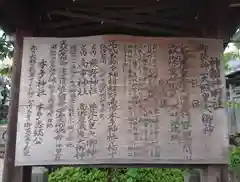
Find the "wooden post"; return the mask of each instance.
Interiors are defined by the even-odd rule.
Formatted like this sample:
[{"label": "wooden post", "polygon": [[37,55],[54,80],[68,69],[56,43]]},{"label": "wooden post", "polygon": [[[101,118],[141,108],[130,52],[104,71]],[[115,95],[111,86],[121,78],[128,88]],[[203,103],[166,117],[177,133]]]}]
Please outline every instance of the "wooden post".
[{"label": "wooden post", "polygon": [[108,182],[112,182],[112,169],[110,168],[108,168]]},{"label": "wooden post", "polygon": [[212,165],[202,170],[201,181],[202,182],[229,182],[228,169],[228,165]]},{"label": "wooden post", "polygon": [[201,181],[200,175],[200,171],[197,169],[187,169],[189,170],[185,170],[184,178],[184,182],[201,182],[200,179]]},{"label": "wooden post", "polygon": [[25,170],[21,169],[21,167],[15,167],[15,157],[16,135],[17,131],[18,111],[19,98],[20,82],[21,71],[22,61],[23,37],[27,34],[25,32],[21,30],[17,30],[16,33],[14,49],[14,54],[13,65],[11,83],[11,100],[9,108],[8,119],[8,127],[7,129],[8,139],[6,143],[5,155],[4,162],[3,175],[2,182],[14,182],[14,178],[17,182],[30,182],[32,181],[23,180],[26,178],[22,178],[24,173],[26,173]]},{"label": "wooden post", "polygon": [[22,168],[22,181],[20,182],[31,182],[32,172],[32,166],[25,166],[23,167]]}]

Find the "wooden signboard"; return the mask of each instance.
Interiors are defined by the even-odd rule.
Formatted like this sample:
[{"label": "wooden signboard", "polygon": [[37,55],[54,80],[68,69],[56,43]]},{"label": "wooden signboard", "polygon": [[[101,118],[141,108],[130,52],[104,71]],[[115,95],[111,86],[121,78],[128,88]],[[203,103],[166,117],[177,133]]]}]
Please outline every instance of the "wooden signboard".
[{"label": "wooden signboard", "polygon": [[25,38],[24,43],[18,119],[18,128],[16,150],[16,165],[46,165],[69,164],[187,164],[227,164],[228,138],[226,110],[222,107],[225,100],[225,87],[221,54],[223,53],[222,42],[218,40],[182,38],[153,38],[113,35],[111,36],[98,36],[79,38]]}]

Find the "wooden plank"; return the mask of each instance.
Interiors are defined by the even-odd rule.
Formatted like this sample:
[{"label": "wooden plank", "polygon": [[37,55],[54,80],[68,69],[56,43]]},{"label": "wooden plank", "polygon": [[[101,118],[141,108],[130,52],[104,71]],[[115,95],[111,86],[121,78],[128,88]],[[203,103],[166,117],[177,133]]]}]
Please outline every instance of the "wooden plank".
[{"label": "wooden plank", "polygon": [[[225,108],[216,108],[214,116],[210,115],[202,114],[202,109],[191,105],[183,105],[183,107],[187,107],[184,112],[191,112],[187,109],[192,107],[196,108],[194,112],[187,116],[191,116],[191,125],[188,123],[187,129],[183,130],[181,135],[175,135],[173,126],[168,124],[162,125],[171,118],[169,111],[174,109],[168,100],[175,103],[171,98],[163,98],[167,104],[164,106],[160,106],[164,100],[158,97],[160,95],[164,95],[168,90],[157,92],[155,96],[150,96],[158,102],[143,102],[147,106],[151,113],[158,106],[163,108],[158,112],[165,114],[165,118],[159,118],[152,120],[155,124],[151,127],[156,129],[153,133],[159,132],[158,136],[146,138],[142,143],[143,138],[135,139],[136,141],[129,140],[129,138],[135,135],[130,130],[129,125],[117,125],[116,127],[120,132],[116,134],[116,137],[121,138],[121,140],[116,140],[117,152],[118,156],[113,159],[108,152],[109,148],[102,148],[99,141],[93,151],[95,156],[95,151],[97,151],[94,160],[89,160],[87,155],[83,160],[79,161],[76,157],[79,153],[72,155],[75,150],[72,148],[67,147],[66,140],[61,141],[61,145],[57,144],[56,143],[55,131],[48,129],[48,132],[44,132],[44,135],[38,138],[38,136],[28,136],[33,140],[28,147],[29,141],[20,133],[26,133],[28,123],[33,123],[28,128],[33,127],[35,128],[33,133],[37,132],[39,118],[35,120],[42,112],[32,112],[31,120],[26,118],[25,112],[36,111],[36,107],[44,107],[49,108],[48,103],[48,99],[55,98],[59,98],[54,89],[50,91],[55,95],[42,96],[47,99],[39,100],[39,95],[33,95],[33,100],[31,97],[31,93],[41,93],[37,86],[34,89],[29,74],[31,78],[31,62],[25,61],[24,62],[22,74],[24,84],[21,85],[21,102],[20,106],[19,119],[26,122],[19,122],[18,144],[16,156],[16,165],[49,165],[53,164],[57,165],[72,164],[98,164],[103,163],[105,164],[128,163],[137,164],[142,163],[148,165],[153,163],[160,164],[174,164],[185,163],[189,164],[204,163],[208,164],[215,163],[219,164],[220,163],[227,164],[227,155],[224,155],[227,147],[226,137],[227,131],[226,121],[224,117],[220,117],[225,115]],[[26,40],[24,56],[25,60],[36,56],[36,66],[43,64],[42,61],[49,60],[56,62],[54,57],[53,59],[51,54],[42,54],[43,52],[47,52],[50,48],[54,50],[56,55],[58,54],[56,46],[52,47],[51,45],[59,45],[59,42],[66,44],[68,48],[75,47],[79,48],[84,42],[88,46],[96,43],[98,46],[102,45],[104,41],[116,40],[117,44],[115,45],[119,46],[119,52],[116,51],[116,56],[118,59],[118,74],[122,72],[122,67],[125,64],[124,59],[128,44],[133,43],[139,47],[146,44],[146,51],[152,44],[161,46],[156,46],[155,52],[160,51],[161,54],[154,54],[159,61],[157,65],[159,73],[165,71],[171,66],[170,64],[164,65],[165,61],[163,60],[171,60],[172,51],[169,47],[169,45],[176,44],[186,45],[190,53],[191,60],[187,58],[177,64],[186,66],[190,63],[196,62],[188,69],[189,77],[185,80],[184,87],[188,84],[195,85],[193,81],[206,71],[198,67],[201,65],[195,63],[200,62],[199,57],[201,53],[199,50],[199,45],[203,43],[209,46],[208,56],[217,55],[216,59],[219,59],[221,51],[221,41],[215,40],[204,40],[207,42],[197,39],[174,39],[142,37],[124,36],[118,36],[114,35],[110,36],[100,36],[84,38],[66,39],[61,42],[62,38],[57,39],[53,38],[48,39],[36,38],[34,39],[30,38]],[[123,89],[118,90],[119,108],[128,109],[126,104],[137,101],[134,100],[126,100],[126,77],[122,76],[115,85],[123,85]],[[96,138],[100,138],[101,144],[103,141],[107,144],[109,142],[107,138],[103,136],[103,132],[107,134],[108,122],[103,122],[96,126]],[[158,85],[150,87],[155,90],[162,87],[179,88],[178,83],[174,85],[167,85],[161,82],[163,76],[159,74],[157,79],[161,81]],[[121,123],[123,118],[126,122],[132,118],[126,118],[126,114],[121,116],[119,115],[116,123]],[[200,92],[199,88],[192,88],[183,89],[186,95],[190,95],[194,92],[189,89],[194,89]],[[29,102],[34,101],[35,106],[26,111],[26,106]],[[81,95],[76,100],[76,106],[83,105]],[[48,80],[48,76],[51,74],[50,70],[46,68],[44,79]],[[66,79],[72,79],[72,71],[67,70]],[[63,155],[56,156],[56,152],[59,152],[59,146],[62,146]],[[131,59],[143,61],[146,59],[142,56],[140,57],[136,56]],[[75,124],[79,122],[77,113],[72,120]],[[97,101],[87,95],[90,101],[97,105],[98,105]],[[201,99],[200,94],[194,95],[194,101]],[[165,72],[164,79],[170,77],[172,73]],[[36,84],[39,75],[38,74],[32,76]],[[43,115],[41,122],[46,121],[48,117],[47,115]],[[142,123],[143,123],[142,114],[144,113],[136,113],[140,118]],[[139,144],[141,141],[141,145],[134,148],[132,142]],[[75,60],[82,60],[83,56],[79,55]],[[219,99],[224,102],[224,98],[215,96],[216,100]],[[210,118],[207,125],[205,124],[207,115]],[[63,69],[56,69],[56,76]],[[203,128],[199,131],[199,124],[203,123]],[[149,122],[152,121],[147,116],[145,122]],[[99,55],[101,49],[97,49],[96,55]],[[60,121],[56,118],[53,118],[54,123]],[[199,139],[191,138],[191,136],[199,136]],[[182,110],[178,111],[174,110],[180,114],[184,113]],[[71,144],[77,146],[75,139]],[[82,70],[74,72],[78,75]],[[182,95],[176,95],[173,97],[178,98]],[[74,51],[78,52],[82,49],[75,49]],[[186,117],[184,122],[190,122]],[[35,45],[34,49],[31,49],[31,45]],[[71,61],[68,66],[74,65]],[[184,145],[179,145],[178,142],[184,143]],[[141,128],[144,124],[136,126]],[[157,130],[159,125],[163,128]],[[127,74],[126,69],[124,69],[124,74]],[[190,99],[185,103],[191,103]],[[49,148],[46,152],[43,148]],[[44,94],[50,93],[45,90]],[[184,78],[186,74],[180,75]],[[52,152],[48,153],[50,147]],[[57,102],[53,103],[58,107]],[[107,55],[111,55],[108,50]],[[30,95],[26,90],[30,90]],[[168,131],[172,129],[172,134]],[[86,136],[86,141],[90,140]],[[158,141],[162,145],[159,147]],[[59,68],[58,63],[55,67]],[[140,53],[142,48],[138,49]],[[80,78],[74,76],[77,80]],[[189,132],[194,132],[194,135],[193,135]],[[28,157],[27,155],[31,155],[33,157]],[[75,111],[77,112],[80,109],[76,109]],[[179,128],[178,133],[182,130]],[[41,105],[37,102],[41,101]],[[65,121],[64,117],[61,121]],[[38,50],[35,53],[35,48]],[[180,69],[185,69],[181,66]],[[97,93],[95,98],[98,98]],[[39,55],[41,59],[37,58]],[[61,111],[59,108],[57,112]],[[120,112],[124,113],[128,111]],[[218,139],[216,142],[216,136]],[[37,143],[36,140],[40,140]],[[62,112],[67,112],[67,110]]]}]

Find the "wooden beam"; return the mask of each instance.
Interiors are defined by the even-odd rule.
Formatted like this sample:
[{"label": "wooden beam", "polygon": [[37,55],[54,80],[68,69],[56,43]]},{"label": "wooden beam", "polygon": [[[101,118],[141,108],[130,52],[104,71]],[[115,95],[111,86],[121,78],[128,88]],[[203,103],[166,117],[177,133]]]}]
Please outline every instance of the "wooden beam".
[{"label": "wooden beam", "polygon": [[[158,24],[159,26],[163,25],[167,25],[186,28],[193,29],[195,28],[194,24],[194,20],[196,24],[195,16],[189,17],[189,16],[185,19],[180,20],[165,18],[161,17],[161,13],[157,12],[153,10],[147,14],[142,15],[134,12],[131,12],[135,10],[124,11],[118,10],[120,11],[112,11],[108,10],[110,11],[104,11],[94,12],[96,13],[103,18],[110,18],[112,19],[119,18],[127,20],[128,22],[135,23],[142,23],[149,22]],[[85,10],[86,13],[84,14],[90,14],[93,12],[89,11],[91,12]],[[185,20],[190,20],[191,18],[191,21],[187,21]]]},{"label": "wooden beam", "polygon": [[240,2],[238,3],[234,3],[229,5],[229,7],[234,8],[240,8]]},{"label": "wooden beam", "polygon": [[171,29],[154,27],[145,25],[141,25],[135,24],[131,22],[121,21],[108,19],[103,17],[99,17],[86,15],[85,14],[75,13],[63,11],[52,11],[51,14],[55,14],[64,16],[68,17],[75,18],[87,19],[94,22],[98,22],[100,23],[104,22],[118,26],[123,27],[129,28],[146,31],[153,32],[157,32],[170,33],[179,34],[180,32],[186,35],[189,35],[189,32],[183,32],[179,30],[175,29]]},{"label": "wooden beam", "polygon": [[236,3],[240,3],[240,0],[229,0],[230,5],[231,4]]},{"label": "wooden beam", "polygon": [[136,7],[140,8],[157,7],[162,9],[170,7],[177,7],[181,4],[186,4],[193,1],[188,0],[174,1],[170,1],[152,0],[144,1],[134,0],[128,1],[130,0],[120,0],[122,1],[116,0],[97,0],[99,1],[93,0],[83,0],[79,1],[79,0],[72,1],[68,1],[50,0],[52,1],[46,0],[41,0],[41,3],[45,5],[46,10],[60,9],[63,8],[74,8],[78,7],[85,8],[97,9],[102,8],[131,8]]},{"label": "wooden beam", "polygon": [[108,25],[100,25],[102,24],[97,25],[91,24],[93,25],[83,26],[79,25],[73,28],[69,28],[53,29],[55,30],[49,29],[43,29],[41,36],[64,37],[88,36],[95,35],[96,32],[102,32],[104,30],[106,31],[112,28],[112,26]]},{"label": "wooden beam", "polygon": [[[110,18],[114,20],[115,19],[121,19],[117,21],[126,21],[132,24],[142,24],[140,23],[146,24],[146,22],[154,24],[157,26],[163,26],[178,27],[182,27],[183,29],[194,30],[196,29],[196,26],[193,26],[198,22],[194,22],[194,18],[192,21],[186,21],[180,20],[182,21],[177,20],[164,18],[158,17],[157,13],[155,16],[156,17],[145,15],[147,16],[139,15],[132,15],[126,16],[130,18],[126,18],[123,13],[120,14],[111,14],[109,11],[109,14],[107,13],[102,14],[97,17],[101,16],[101,19],[105,19]],[[80,18],[78,19],[68,20],[57,22],[51,22],[41,25],[42,28],[54,28],[52,29],[58,28],[72,26],[78,26],[82,24],[88,23],[92,22],[87,19]],[[124,20],[125,17],[126,19]]]},{"label": "wooden beam", "polygon": [[228,6],[229,2],[225,0],[201,0],[199,14],[199,20],[200,26],[202,30],[202,36],[205,37],[211,37],[220,38],[224,40],[229,40],[229,33],[227,30],[230,25],[231,25],[232,21],[233,20],[229,19]]},{"label": "wooden beam", "polygon": [[180,2],[181,1],[170,2],[172,3],[161,2],[157,3],[157,6],[139,6],[139,3],[138,3],[134,5],[107,5],[90,7],[85,5],[82,6],[82,5],[78,7],[78,5],[72,7],[71,5],[70,8],[66,7],[64,8],[68,8],[70,10],[77,11],[89,12],[94,13],[99,12],[103,12],[107,11],[116,12],[116,10],[126,13],[130,12],[135,14],[142,13],[148,13],[157,12],[159,13],[160,11],[164,12],[168,11],[172,9],[177,9],[179,10],[188,9],[191,4],[185,0]]},{"label": "wooden beam", "polygon": [[80,19],[82,20],[78,19],[77,20],[75,19],[73,20],[68,20],[56,22],[52,22],[44,23],[41,25],[41,28],[48,29],[55,29],[64,27],[75,26],[79,26],[80,24],[89,23],[89,21],[84,19]]},{"label": "wooden beam", "polygon": [[230,0],[229,7],[235,8],[236,7],[240,7],[240,0]]}]

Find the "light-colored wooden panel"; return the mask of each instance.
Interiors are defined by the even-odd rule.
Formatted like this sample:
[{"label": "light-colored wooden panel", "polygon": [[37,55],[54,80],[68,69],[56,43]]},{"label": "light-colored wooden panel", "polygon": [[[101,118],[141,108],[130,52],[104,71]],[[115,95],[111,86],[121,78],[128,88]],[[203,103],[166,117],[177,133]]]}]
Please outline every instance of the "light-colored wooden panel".
[{"label": "light-colored wooden panel", "polygon": [[[18,131],[16,159],[16,165],[80,164],[121,164],[125,163],[150,164],[207,164],[211,163],[222,164],[227,164],[228,141],[227,118],[225,109],[220,107],[225,100],[224,78],[221,57],[222,51],[222,43],[218,40],[182,38],[153,38],[112,35],[68,39],[52,38],[27,38],[24,43],[23,62],[20,94]],[[35,70],[35,74],[30,75],[29,70]],[[35,57],[36,63],[31,59]]]}]

